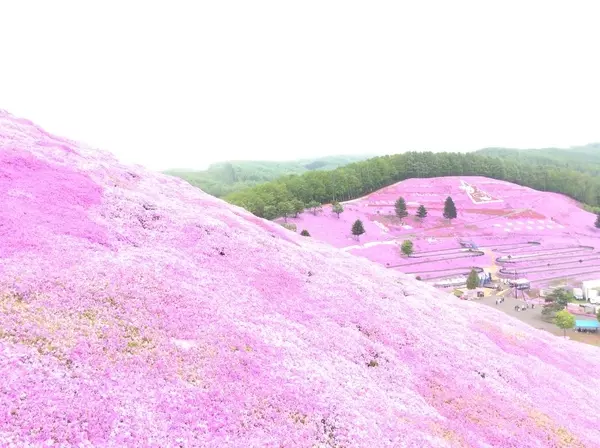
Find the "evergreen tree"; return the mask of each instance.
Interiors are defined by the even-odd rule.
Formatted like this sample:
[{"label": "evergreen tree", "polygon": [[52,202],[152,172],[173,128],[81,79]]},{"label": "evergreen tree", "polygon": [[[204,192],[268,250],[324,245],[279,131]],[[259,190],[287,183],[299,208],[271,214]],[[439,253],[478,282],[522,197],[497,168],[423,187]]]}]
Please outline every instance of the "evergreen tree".
[{"label": "evergreen tree", "polygon": [[300,234],[302,236],[309,237],[311,236],[309,232],[305,229],[303,229]]},{"label": "evergreen tree", "polygon": [[596,228],[600,228],[600,213],[598,213],[597,216],[596,223],[595,221],[595,226]]},{"label": "evergreen tree", "polygon": [[409,257],[413,254],[414,250],[413,242],[410,240],[404,240],[401,246],[401,249],[402,253],[408,257]]},{"label": "evergreen tree", "polygon": [[471,290],[475,289],[479,286],[480,282],[479,276],[476,270],[472,269],[467,279],[467,289]]},{"label": "evergreen tree", "polygon": [[351,231],[353,235],[357,237],[358,239],[362,234],[366,233],[362,222],[359,218],[353,223]]},{"label": "evergreen tree", "polygon": [[421,204],[418,209],[416,215],[419,219],[423,219],[428,216],[426,215],[428,214],[427,210],[424,205]]},{"label": "evergreen tree", "polygon": [[343,205],[338,202],[334,202],[332,205],[332,212],[336,214],[337,214],[338,220],[340,215],[340,214],[344,212],[344,208]]},{"label": "evergreen tree", "polygon": [[454,203],[451,197],[447,197],[447,198],[444,205],[443,217],[450,220],[455,219],[457,216],[457,211]]},{"label": "evergreen tree", "polygon": [[407,208],[405,200],[402,196],[395,202],[395,210],[396,216],[402,220],[408,216]]}]

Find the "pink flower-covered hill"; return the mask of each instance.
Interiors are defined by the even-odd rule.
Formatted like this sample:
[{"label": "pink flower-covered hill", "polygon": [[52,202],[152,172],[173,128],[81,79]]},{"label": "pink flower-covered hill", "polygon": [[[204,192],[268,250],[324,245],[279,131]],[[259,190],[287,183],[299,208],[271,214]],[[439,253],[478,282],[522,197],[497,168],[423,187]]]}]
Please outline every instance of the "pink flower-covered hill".
[{"label": "pink flower-covered hill", "polygon": [[125,447],[587,447],[599,446],[600,350],[537,331],[495,310],[456,300],[400,273],[295,234],[205,194],[178,179],[119,164],[111,155],[51,135],[32,124],[3,112],[0,116],[0,258],[0,446]]},{"label": "pink flower-covered hill", "polygon": [[[456,277],[460,273],[467,274],[473,266],[492,272],[502,273],[502,263],[496,264],[496,258],[509,255],[527,255],[527,261],[514,266],[536,286],[543,286],[550,282],[566,278],[572,281],[600,278],[600,231],[594,228],[595,216],[567,197],[553,193],[542,192],[506,182],[480,177],[471,176],[422,179],[409,179],[382,189],[362,198],[344,203],[345,210],[338,218],[327,205],[321,213],[314,214],[308,211],[291,220],[299,230],[307,229],[313,237],[349,252],[368,258],[390,268],[419,275],[425,280],[435,284],[440,279]],[[451,222],[442,217],[444,202],[448,196],[453,197],[459,216]],[[394,214],[394,202],[402,196],[407,203],[409,216],[401,222]],[[415,249],[414,257],[404,258],[398,249],[404,239],[412,239]],[[366,232],[358,241],[351,235],[351,225],[357,219],[362,219]],[[421,203],[428,209],[428,216],[422,220],[415,217],[416,211]],[[484,253],[470,253],[460,242],[475,244]],[[556,254],[545,259],[539,254],[550,249]],[[564,252],[571,252],[572,258],[563,257]]]}]

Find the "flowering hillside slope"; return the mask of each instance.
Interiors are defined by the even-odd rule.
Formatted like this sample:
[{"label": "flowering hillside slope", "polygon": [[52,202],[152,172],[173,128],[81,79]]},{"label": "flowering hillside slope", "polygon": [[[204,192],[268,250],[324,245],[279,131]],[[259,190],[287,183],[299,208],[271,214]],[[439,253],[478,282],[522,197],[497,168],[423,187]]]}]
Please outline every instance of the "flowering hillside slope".
[{"label": "flowering hillside slope", "polygon": [[537,331],[496,311],[450,297],[408,277],[320,243],[310,241],[213,198],[175,178],[120,165],[112,156],[50,135],[32,124],[1,112],[0,123],[0,351],[0,446],[205,447],[599,447],[600,429],[597,424],[600,399],[600,350]]},{"label": "flowering hillside slope", "polygon": [[[472,267],[514,278],[495,261],[500,256],[528,255],[529,263],[518,265],[519,275],[528,278],[537,289],[555,283],[569,283],[579,287],[581,281],[600,278],[599,251],[600,231],[594,227],[595,215],[583,209],[576,201],[559,194],[539,191],[503,181],[474,176],[459,177],[417,178],[408,179],[378,190],[367,196],[344,203],[344,211],[339,217],[326,205],[321,213],[306,212],[287,219],[299,229],[307,229],[312,237],[384,265],[389,268],[420,276],[424,281],[441,286],[455,285],[452,280],[465,281]],[[448,196],[452,197],[458,211],[457,218],[450,222],[443,217],[443,205]],[[400,196],[406,200],[408,216],[401,220],[395,216],[394,203]],[[357,219],[362,220],[366,232],[358,241],[351,233],[352,224]],[[414,243],[414,255],[409,258],[400,253],[400,245],[408,238]],[[469,253],[460,242],[477,245],[485,253]],[[540,265],[539,253],[550,250],[556,253]],[[418,218],[415,213],[421,204],[429,211],[425,218]],[[581,256],[569,258],[562,254],[574,250],[582,252]]]}]

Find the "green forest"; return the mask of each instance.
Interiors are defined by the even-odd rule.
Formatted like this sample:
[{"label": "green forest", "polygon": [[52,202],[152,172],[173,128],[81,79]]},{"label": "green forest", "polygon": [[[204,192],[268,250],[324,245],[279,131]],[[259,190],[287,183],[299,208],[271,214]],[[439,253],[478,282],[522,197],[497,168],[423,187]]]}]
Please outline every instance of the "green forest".
[{"label": "green forest", "polygon": [[273,180],[285,175],[298,174],[316,170],[331,170],[344,165],[366,159],[373,156],[361,155],[342,155],[338,156],[329,156],[320,158],[290,161],[229,161],[212,164],[207,170],[200,171],[180,170],[169,170],[164,173],[182,178],[191,184],[216,197],[222,197],[231,193],[251,187],[255,185]]},{"label": "green forest", "polygon": [[[354,163],[329,171],[310,171],[300,175],[292,174],[227,195],[225,200],[243,207],[258,216],[271,219],[281,215],[282,204],[297,203],[307,204],[316,202],[321,204],[354,199],[396,182],[415,177],[465,176],[476,175],[502,180],[544,191],[562,193],[587,205],[593,212],[600,204],[600,179],[594,171],[594,163],[584,163],[585,156],[572,158],[571,150],[559,150],[569,154],[564,156],[542,154],[537,158],[533,150],[511,150],[491,148],[471,153],[447,153],[413,152],[377,157]],[[564,161],[568,159],[572,161],[568,166]]]},{"label": "green forest", "polygon": [[523,163],[547,166],[554,166],[558,164],[567,168],[586,173],[596,176],[600,175],[600,145],[599,143],[582,146],[573,147],[568,149],[554,148],[530,149],[485,148],[475,153],[482,155],[494,156]]}]

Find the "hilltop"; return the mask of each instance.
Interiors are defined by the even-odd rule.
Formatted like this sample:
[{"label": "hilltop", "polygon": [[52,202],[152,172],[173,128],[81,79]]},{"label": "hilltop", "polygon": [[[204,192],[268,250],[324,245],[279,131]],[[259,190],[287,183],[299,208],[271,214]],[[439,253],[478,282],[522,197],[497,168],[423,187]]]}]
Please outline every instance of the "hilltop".
[{"label": "hilltop", "polygon": [[366,159],[371,156],[348,155],[330,156],[313,159],[305,159],[290,161],[256,161],[250,160],[228,161],[211,164],[207,170],[195,171],[183,169],[164,171],[167,174],[182,178],[191,184],[216,197],[221,197],[263,182],[270,181],[284,175],[299,174],[316,170],[331,170],[344,165]]},{"label": "hilltop", "polygon": [[289,203],[301,202],[306,205],[315,201],[322,204],[358,199],[403,180],[421,178],[480,176],[528,187],[536,190],[563,194],[582,203],[589,210],[600,210],[600,178],[591,172],[566,167],[564,163],[548,160],[536,162],[516,157],[495,157],[472,153],[465,154],[455,153],[408,152],[389,156],[377,157],[347,165],[331,171],[315,171],[296,176],[287,176],[228,195],[224,198],[229,202],[243,207],[261,217],[271,219],[281,216]]},{"label": "hilltop", "polygon": [[214,447],[474,447],[588,447],[600,444],[597,420],[600,379],[592,373],[600,369],[600,350],[537,331],[495,310],[457,300],[403,274],[298,235],[215,198],[175,178],[122,165],[110,155],[49,134],[28,121],[0,112],[0,192],[4,206],[0,210],[0,377],[0,446]]}]

